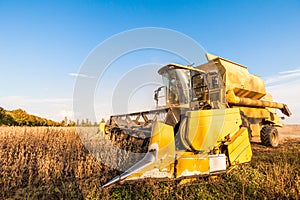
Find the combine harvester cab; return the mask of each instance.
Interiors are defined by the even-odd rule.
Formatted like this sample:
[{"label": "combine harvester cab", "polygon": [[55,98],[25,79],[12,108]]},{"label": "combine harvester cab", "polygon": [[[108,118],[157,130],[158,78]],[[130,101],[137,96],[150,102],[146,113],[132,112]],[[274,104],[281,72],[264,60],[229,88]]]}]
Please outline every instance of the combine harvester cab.
[{"label": "combine harvester cab", "polygon": [[[274,108],[280,109],[286,116],[292,115],[285,104],[273,102],[271,95],[267,94],[265,88],[263,80],[259,77],[249,73],[246,67],[219,57],[207,54],[208,63],[195,67],[185,66],[174,64],[169,64],[161,68],[158,72],[163,78],[164,86],[157,89],[154,97],[158,106],[159,93],[163,88],[166,105],[159,107],[155,110],[129,114],[112,116],[105,126],[103,132],[120,147],[127,150],[146,153],[144,158],[131,167],[122,174],[116,177],[102,187],[105,187],[122,180],[133,180],[147,178],[180,178],[198,176],[206,176],[224,173],[237,164],[249,162],[252,156],[250,141],[252,136],[260,136],[263,143],[268,146],[278,146],[278,134],[276,126],[282,126]],[[131,141],[123,143],[118,141]]]}]

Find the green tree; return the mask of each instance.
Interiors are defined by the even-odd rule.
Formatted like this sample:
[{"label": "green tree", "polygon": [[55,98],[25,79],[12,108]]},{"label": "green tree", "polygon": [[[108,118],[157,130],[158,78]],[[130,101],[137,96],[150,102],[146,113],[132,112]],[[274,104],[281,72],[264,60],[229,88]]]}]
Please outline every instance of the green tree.
[{"label": "green tree", "polygon": [[68,126],[72,126],[70,127],[76,126],[76,123],[74,121],[70,120]]},{"label": "green tree", "polygon": [[82,118],[81,125],[81,126],[85,126],[85,122]]},{"label": "green tree", "polygon": [[13,126],[17,125],[17,123],[11,115],[7,114],[6,113],[4,120],[4,124],[9,126]]},{"label": "green tree", "polygon": [[0,125],[7,125],[12,126],[10,125],[29,126],[58,126],[61,124],[60,123],[44,118],[43,118],[33,115],[28,114],[27,112],[21,109],[11,110],[13,111],[7,111],[1,107],[0,108]]},{"label": "green tree", "polygon": [[86,124],[86,126],[90,126],[90,122],[88,118],[86,118],[85,126]]},{"label": "green tree", "polygon": [[64,118],[65,126],[68,126],[68,119],[66,115]]},{"label": "green tree", "polygon": [[9,125],[7,126],[13,125],[17,125],[16,121],[14,119],[4,108],[0,107],[0,125]]},{"label": "green tree", "polygon": [[5,110],[1,107],[0,108],[0,125],[6,124],[4,123],[6,115],[6,114]]},{"label": "green tree", "polygon": [[22,126],[24,125],[28,125],[29,123],[29,116],[25,111],[21,109],[17,109],[17,110],[10,111],[9,113],[11,116],[12,117],[13,117],[17,124],[18,125]]},{"label": "green tree", "polygon": [[60,122],[60,126],[66,126],[66,124],[65,120],[63,120]]}]

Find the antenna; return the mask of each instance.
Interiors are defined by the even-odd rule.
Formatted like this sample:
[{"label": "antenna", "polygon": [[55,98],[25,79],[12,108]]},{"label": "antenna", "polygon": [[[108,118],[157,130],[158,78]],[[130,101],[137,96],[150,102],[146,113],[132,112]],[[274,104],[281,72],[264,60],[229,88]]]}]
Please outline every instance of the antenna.
[{"label": "antenna", "polygon": [[196,63],[192,63],[186,66],[190,67],[194,67],[192,66]]}]

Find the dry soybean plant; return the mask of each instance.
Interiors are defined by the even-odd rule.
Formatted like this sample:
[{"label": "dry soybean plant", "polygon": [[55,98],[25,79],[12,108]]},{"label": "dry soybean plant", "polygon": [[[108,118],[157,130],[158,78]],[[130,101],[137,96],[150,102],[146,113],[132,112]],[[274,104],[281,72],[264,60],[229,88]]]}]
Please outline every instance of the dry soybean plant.
[{"label": "dry soybean plant", "polygon": [[[97,128],[85,128],[79,129],[75,128],[55,127],[0,127],[0,199],[15,195],[23,189],[31,191],[35,188],[42,186],[46,188],[53,188],[60,193],[69,193],[61,190],[67,190],[66,185],[69,181],[72,186],[69,190],[74,190],[73,185],[76,185],[78,194],[74,193],[75,196],[84,192],[85,187],[91,187],[90,183],[82,184],[85,182],[96,182],[98,187],[117,174],[117,171],[109,168],[99,162],[93,155],[89,153],[78,136],[81,134],[83,139],[90,139],[89,133],[97,133]],[[99,151],[109,155],[109,149],[101,149],[98,143]],[[42,191],[36,191],[38,194]]]}]

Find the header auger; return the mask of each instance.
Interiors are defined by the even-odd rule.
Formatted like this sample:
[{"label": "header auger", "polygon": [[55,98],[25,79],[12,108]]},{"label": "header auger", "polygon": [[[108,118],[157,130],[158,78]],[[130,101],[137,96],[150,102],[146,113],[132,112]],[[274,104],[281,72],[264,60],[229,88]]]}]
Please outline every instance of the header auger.
[{"label": "header auger", "polygon": [[[250,141],[252,136],[260,136],[261,142],[265,145],[274,147],[278,145],[278,132],[276,128],[282,126],[274,109],[279,109],[284,114],[290,117],[291,113],[285,104],[273,102],[271,95],[266,92],[263,79],[248,72],[247,67],[219,57],[207,54],[208,63],[195,67],[186,66],[175,64],[169,64],[161,68],[158,72],[162,77],[164,85],[156,90],[154,97],[157,103],[157,109],[149,111],[120,115],[111,116],[102,131],[120,148],[135,152],[146,153],[144,158],[120,175],[104,185],[104,187],[121,180],[130,180],[148,178],[181,178],[193,176],[206,176],[224,173],[237,164],[249,162],[252,156]],[[165,106],[158,106],[159,93],[164,90]]]}]

